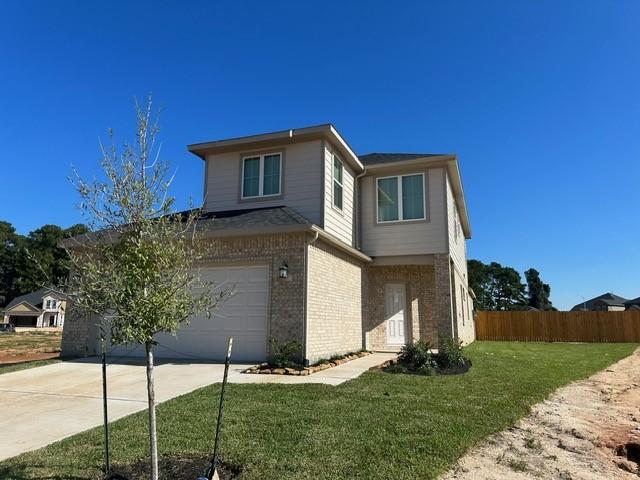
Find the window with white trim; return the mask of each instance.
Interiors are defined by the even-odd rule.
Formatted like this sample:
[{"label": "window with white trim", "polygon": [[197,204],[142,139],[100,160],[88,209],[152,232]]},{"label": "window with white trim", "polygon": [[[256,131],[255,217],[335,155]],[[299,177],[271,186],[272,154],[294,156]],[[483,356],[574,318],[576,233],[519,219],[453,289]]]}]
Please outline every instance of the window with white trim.
[{"label": "window with white trim", "polygon": [[343,170],[344,170],[342,161],[335,155],[333,155],[333,164],[332,168],[333,174],[333,206],[342,211],[343,205]]},{"label": "window with white trim", "polygon": [[241,198],[245,199],[252,198],[274,196],[280,195],[281,191],[281,163],[282,158],[280,153],[271,153],[244,157],[242,164],[242,191]]},{"label": "window with white trim", "polygon": [[419,220],[425,219],[425,185],[423,173],[420,173],[377,178],[377,197],[377,219],[378,223],[398,221]]}]

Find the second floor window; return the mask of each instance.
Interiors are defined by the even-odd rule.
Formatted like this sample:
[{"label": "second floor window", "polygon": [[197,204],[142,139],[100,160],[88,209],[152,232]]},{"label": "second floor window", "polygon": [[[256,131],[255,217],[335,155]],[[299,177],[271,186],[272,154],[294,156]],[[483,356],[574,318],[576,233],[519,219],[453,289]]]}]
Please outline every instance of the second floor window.
[{"label": "second floor window", "polygon": [[377,180],[377,221],[380,223],[396,221],[418,220],[425,219],[425,201],[424,174],[419,174],[403,175],[379,178]]},{"label": "second floor window", "polygon": [[334,155],[333,158],[333,206],[341,210],[342,210],[343,206],[343,166],[342,162],[338,157]]},{"label": "second floor window", "polygon": [[270,154],[258,155],[243,158],[243,165],[242,198],[251,198],[269,196],[278,196],[281,192],[281,153]]}]

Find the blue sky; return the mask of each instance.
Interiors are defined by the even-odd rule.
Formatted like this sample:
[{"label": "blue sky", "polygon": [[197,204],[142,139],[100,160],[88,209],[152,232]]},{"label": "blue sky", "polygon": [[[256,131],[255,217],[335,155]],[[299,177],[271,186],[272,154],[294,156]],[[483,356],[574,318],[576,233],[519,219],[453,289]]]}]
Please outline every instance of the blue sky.
[{"label": "blue sky", "polygon": [[98,139],[111,126],[120,140],[130,139],[133,125],[132,99],[151,92],[162,107],[163,153],[178,169],[174,192],[181,206],[202,197],[202,162],[185,151],[188,143],[328,122],[333,122],[358,152],[453,152],[459,155],[474,234],[469,244],[469,257],[512,265],[521,271],[534,266],[552,286],[552,301],[562,309],[608,290],[629,297],[639,297],[640,105],[640,2],[634,1],[505,1],[333,2],[110,2],[1,2],[0,7],[0,163],[1,167],[0,218],[12,222],[22,234],[48,222],[67,226],[82,220],[74,206],[77,196],[66,180],[73,163],[87,177],[97,171]]}]

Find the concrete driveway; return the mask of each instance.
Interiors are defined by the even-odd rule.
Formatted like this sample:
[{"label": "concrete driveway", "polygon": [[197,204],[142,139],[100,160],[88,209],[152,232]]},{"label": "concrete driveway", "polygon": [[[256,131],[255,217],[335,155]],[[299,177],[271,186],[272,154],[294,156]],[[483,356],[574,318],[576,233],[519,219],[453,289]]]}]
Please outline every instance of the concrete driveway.
[{"label": "concrete driveway", "polygon": [[[80,361],[63,362],[36,368],[0,375],[0,460],[39,448],[69,436],[102,424],[102,395],[100,363],[94,358]],[[162,362],[155,368],[156,401],[159,403],[222,380],[224,368],[223,364],[168,362]],[[109,364],[108,370],[109,418],[112,421],[146,408],[147,404],[145,367],[139,363]],[[336,385],[358,376],[368,369],[391,358],[393,354],[376,353],[306,377],[269,375],[240,374],[248,365],[232,365],[228,380],[233,383],[322,383]]]}]

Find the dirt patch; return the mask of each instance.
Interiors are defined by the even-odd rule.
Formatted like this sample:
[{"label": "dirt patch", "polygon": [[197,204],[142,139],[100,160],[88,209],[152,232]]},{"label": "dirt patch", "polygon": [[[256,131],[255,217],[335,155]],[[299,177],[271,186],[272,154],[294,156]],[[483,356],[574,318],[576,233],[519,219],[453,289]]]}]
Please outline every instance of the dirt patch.
[{"label": "dirt patch", "polygon": [[[200,476],[204,476],[210,464],[210,460],[200,457],[185,456],[175,457],[163,457],[159,459],[159,480],[194,480]],[[118,474],[123,476],[130,480],[148,480],[150,470],[148,460],[142,460],[134,463],[124,464],[117,464],[112,467],[112,473]],[[221,480],[231,480],[238,477],[241,468],[231,465],[222,464],[218,471]]]},{"label": "dirt patch", "polygon": [[531,414],[509,429],[492,436],[462,458],[454,469],[443,476],[441,480],[526,479],[540,478],[564,480],[638,479],[640,460],[640,350],[635,350],[634,354],[587,379],[573,383],[556,391],[550,398],[533,407]]},{"label": "dirt patch", "polygon": [[26,355],[7,355],[0,353],[0,366],[5,366],[28,362],[40,360],[56,359],[60,357],[60,352],[56,352],[52,353],[37,353]]},{"label": "dirt patch", "polygon": [[13,364],[37,360],[51,359],[59,357],[61,349],[62,332],[58,330],[53,331],[30,331],[0,334],[0,364],[4,365]]}]

